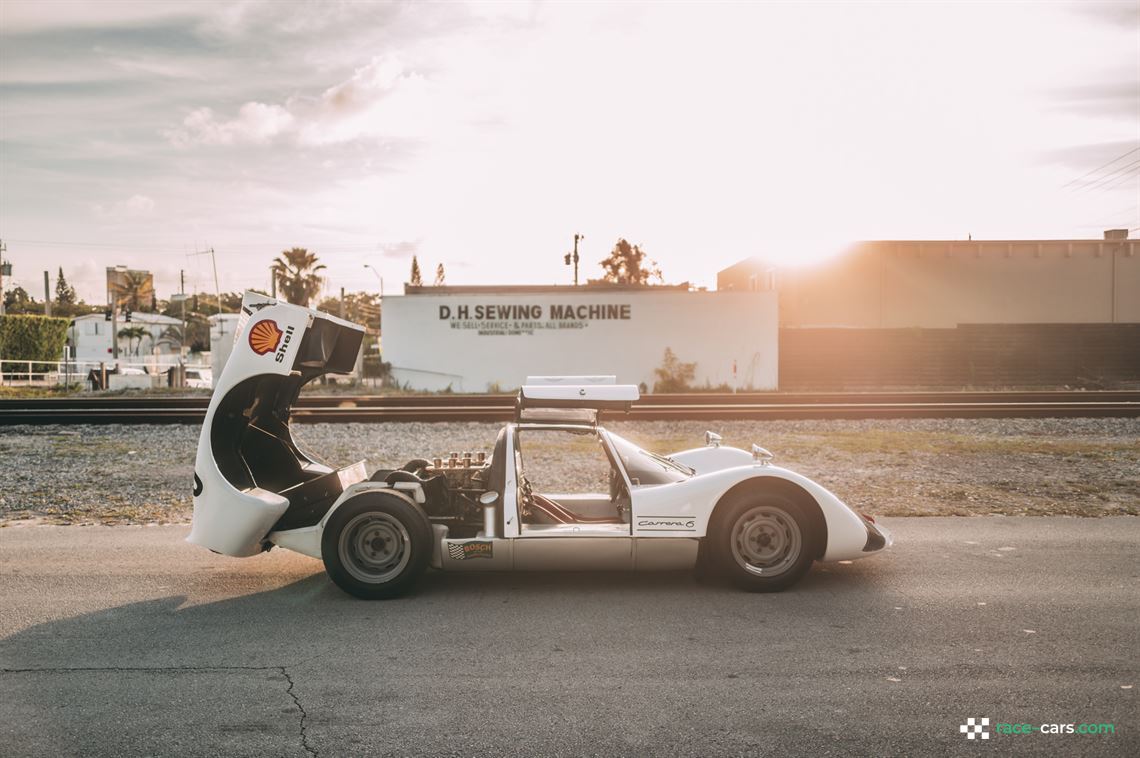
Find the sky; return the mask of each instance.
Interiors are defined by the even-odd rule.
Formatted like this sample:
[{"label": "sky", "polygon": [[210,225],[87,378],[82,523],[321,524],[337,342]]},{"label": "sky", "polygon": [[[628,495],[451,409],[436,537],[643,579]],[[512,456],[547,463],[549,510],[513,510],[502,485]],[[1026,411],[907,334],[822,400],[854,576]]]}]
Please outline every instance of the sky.
[{"label": "sky", "polygon": [[714,287],[716,271],[751,255],[789,266],[816,261],[862,239],[1097,239],[1107,227],[1140,230],[1140,2],[680,3],[173,1],[0,0],[0,233],[17,283],[42,298],[42,271],[60,268],[88,302],[103,302],[106,265],[154,270],[160,298],[177,291],[184,270],[187,291],[213,291],[212,248],[222,291],[268,287],[270,262],[283,248],[307,247],[327,265],[328,289],[400,291],[416,254],[427,278],[443,262],[449,284],[569,284],[573,275],[561,259],[581,233],[582,279],[601,276],[600,262],[621,236],[643,247],[671,281]]}]

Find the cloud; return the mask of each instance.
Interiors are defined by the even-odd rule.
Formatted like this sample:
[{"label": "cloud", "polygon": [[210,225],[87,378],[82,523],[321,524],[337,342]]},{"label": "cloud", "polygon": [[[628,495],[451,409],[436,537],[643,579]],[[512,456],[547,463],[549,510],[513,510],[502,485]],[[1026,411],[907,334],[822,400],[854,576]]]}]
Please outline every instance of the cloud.
[{"label": "cloud", "polygon": [[236,116],[231,119],[218,119],[211,108],[203,107],[193,110],[184,120],[181,128],[163,131],[164,136],[175,146],[183,148],[195,145],[222,145],[265,144],[290,131],[294,125],[295,118],[285,107],[250,101],[241,106]]},{"label": "cloud", "polygon": [[1134,30],[1140,26],[1140,5],[1132,0],[1081,0],[1070,5],[1071,9],[1088,17],[1109,25]]},{"label": "cloud", "polygon": [[382,256],[386,258],[399,259],[408,259],[417,254],[420,247],[420,241],[409,241],[408,240],[391,243],[381,243],[380,248]]},{"label": "cloud", "polygon": [[155,207],[155,201],[146,195],[136,194],[125,200],[116,202],[108,206],[97,204],[92,206],[93,213],[99,219],[112,221],[143,218],[151,215]]},{"label": "cloud", "polygon": [[406,72],[402,64],[394,57],[376,57],[368,64],[355,70],[350,78],[326,89],[317,97],[293,96],[280,105],[253,101],[243,104],[233,118],[219,118],[210,107],[198,107],[188,114],[179,128],[163,130],[162,134],[176,147],[185,148],[197,145],[225,145],[265,144],[287,138],[307,147],[350,142],[358,140],[418,136],[430,126],[425,78],[417,74]]},{"label": "cloud", "polygon": [[1123,72],[1116,80],[1088,83],[1078,86],[1056,89],[1054,93],[1058,107],[1081,112],[1091,116],[1103,116],[1119,118],[1134,122],[1140,111],[1140,82]]}]

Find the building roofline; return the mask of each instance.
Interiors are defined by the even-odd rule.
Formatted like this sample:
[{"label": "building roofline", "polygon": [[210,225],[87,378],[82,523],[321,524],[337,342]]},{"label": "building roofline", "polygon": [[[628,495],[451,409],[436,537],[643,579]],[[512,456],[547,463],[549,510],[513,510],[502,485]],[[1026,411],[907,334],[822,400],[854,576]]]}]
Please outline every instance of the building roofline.
[{"label": "building roofline", "polygon": [[404,294],[409,295],[493,294],[526,294],[547,293],[576,294],[596,292],[663,291],[688,291],[692,288],[689,282],[674,285],[641,285],[602,283],[582,285],[500,285],[420,286],[404,285]]}]

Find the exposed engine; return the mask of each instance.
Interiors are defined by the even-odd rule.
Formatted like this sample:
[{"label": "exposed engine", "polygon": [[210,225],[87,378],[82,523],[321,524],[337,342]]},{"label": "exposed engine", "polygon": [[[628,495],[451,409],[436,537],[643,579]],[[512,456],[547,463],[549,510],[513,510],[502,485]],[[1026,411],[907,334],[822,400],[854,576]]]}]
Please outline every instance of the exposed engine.
[{"label": "exposed engine", "polygon": [[372,479],[382,479],[391,483],[399,481],[416,482],[422,485],[425,496],[424,510],[432,522],[448,526],[450,536],[454,538],[474,537],[484,525],[484,511],[478,497],[489,489],[490,460],[484,452],[452,452],[445,458],[436,457],[432,460],[413,459],[396,471],[377,471]]}]

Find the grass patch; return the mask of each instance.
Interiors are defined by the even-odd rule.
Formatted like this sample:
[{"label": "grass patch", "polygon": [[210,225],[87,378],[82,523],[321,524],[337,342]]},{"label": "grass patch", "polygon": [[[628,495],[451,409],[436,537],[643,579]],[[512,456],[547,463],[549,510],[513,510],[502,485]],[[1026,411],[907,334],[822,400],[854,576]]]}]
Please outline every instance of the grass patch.
[{"label": "grass patch", "polygon": [[814,452],[832,450],[855,454],[881,453],[894,455],[921,454],[1029,455],[1074,456],[1109,459],[1118,454],[1136,454],[1136,445],[1127,442],[1095,441],[1084,439],[1060,439],[1028,436],[984,437],[961,434],[914,431],[869,430],[865,431],[836,432],[825,435],[790,435],[782,440],[782,448]]}]

